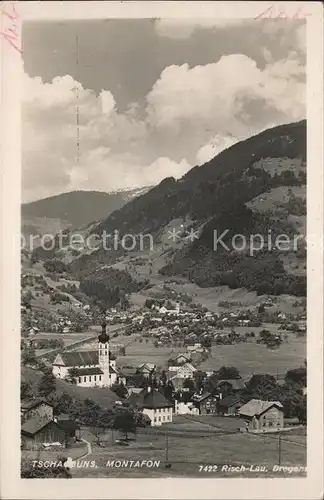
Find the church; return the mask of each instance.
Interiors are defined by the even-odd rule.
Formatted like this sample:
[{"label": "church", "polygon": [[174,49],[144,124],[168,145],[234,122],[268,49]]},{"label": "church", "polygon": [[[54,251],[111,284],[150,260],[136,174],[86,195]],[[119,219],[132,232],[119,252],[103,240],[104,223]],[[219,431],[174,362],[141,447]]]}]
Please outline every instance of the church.
[{"label": "church", "polygon": [[61,379],[71,379],[71,374],[70,370],[73,369],[73,375],[76,385],[83,387],[109,387],[114,384],[121,382],[125,383],[124,377],[118,371],[116,367],[116,358],[111,353],[109,349],[109,343],[110,339],[106,332],[106,323],[102,323],[102,333],[98,337],[98,349],[94,351],[74,351],[58,353],[52,365],[52,372],[55,377]]}]

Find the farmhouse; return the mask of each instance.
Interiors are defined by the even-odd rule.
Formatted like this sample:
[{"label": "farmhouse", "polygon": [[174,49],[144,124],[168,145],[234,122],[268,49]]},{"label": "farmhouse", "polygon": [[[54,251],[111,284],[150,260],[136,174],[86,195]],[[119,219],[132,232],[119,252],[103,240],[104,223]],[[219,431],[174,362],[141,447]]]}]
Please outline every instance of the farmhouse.
[{"label": "farmhouse", "polygon": [[253,399],[239,408],[239,417],[244,420],[246,429],[256,432],[261,432],[273,429],[281,429],[284,425],[283,405],[278,401],[265,401]]},{"label": "farmhouse", "polygon": [[171,375],[175,375],[179,378],[193,378],[193,374],[198,370],[190,363],[183,363],[185,364],[177,365],[173,365],[169,366],[169,372]]},{"label": "farmhouse", "polygon": [[164,423],[168,423],[172,422],[172,403],[168,401],[162,393],[158,389],[150,387],[147,387],[137,394],[136,393],[132,393],[127,400],[130,404],[142,410],[144,414],[148,416],[151,422],[151,426],[159,426]]},{"label": "farmhouse", "polygon": [[241,379],[230,379],[222,380],[218,382],[218,387],[219,391],[223,398],[227,396],[228,394],[237,393],[245,389],[246,386],[244,380],[240,378]]},{"label": "farmhouse", "polygon": [[243,402],[239,395],[231,394],[222,399],[220,399],[218,403],[218,413],[219,415],[230,416],[234,416],[238,414],[239,407],[240,408],[243,404]]},{"label": "farmhouse", "polygon": [[58,443],[62,444],[65,443],[65,432],[57,423],[45,416],[35,415],[23,423],[21,429],[21,444],[22,448],[35,450],[41,447],[45,443]]},{"label": "farmhouse", "polygon": [[122,375],[117,371],[115,358],[111,353],[109,347],[109,337],[106,333],[106,324],[102,324],[102,332],[98,338],[98,350],[94,351],[75,351],[58,353],[53,363],[53,375],[57,378],[63,379],[70,378],[73,369],[73,377],[77,385],[84,387],[109,387],[117,382],[122,381]]},{"label": "farmhouse", "polygon": [[216,414],[217,412],[217,405],[219,397],[210,393],[211,392],[206,392],[198,396],[193,397],[194,402],[196,403],[199,409],[199,413],[202,415],[212,414]]},{"label": "farmhouse", "polygon": [[141,364],[137,366],[136,372],[139,373],[148,378],[154,373],[156,369],[156,365],[152,363],[141,363]]},{"label": "farmhouse", "polygon": [[28,419],[37,415],[40,417],[46,417],[50,420],[53,420],[53,406],[42,399],[25,399],[21,401],[21,417],[22,421],[26,421]]}]

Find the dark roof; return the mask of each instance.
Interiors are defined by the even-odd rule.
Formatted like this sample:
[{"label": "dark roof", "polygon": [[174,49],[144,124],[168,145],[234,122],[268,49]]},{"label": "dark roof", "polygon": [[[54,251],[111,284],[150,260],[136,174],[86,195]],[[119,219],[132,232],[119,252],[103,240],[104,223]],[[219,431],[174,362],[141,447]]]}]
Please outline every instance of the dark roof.
[{"label": "dark roof", "polygon": [[21,401],[21,409],[25,410],[29,410],[32,409],[41,404],[46,404],[47,406],[54,407],[53,405],[42,399],[25,399]]},{"label": "dark roof", "polygon": [[42,416],[36,414],[21,425],[21,432],[27,434],[34,435],[50,423],[55,423],[49,417],[45,416],[46,417]]},{"label": "dark roof", "polygon": [[227,379],[219,381],[219,385],[226,383],[230,384],[234,390],[240,390],[245,389],[246,386],[244,380],[240,378],[241,379]]},{"label": "dark roof", "polygon": [[130,404],[135,405],[141,408],[146,408],[151,409],[172,407],[172,403],[165,398],[165,397],[158,389],[154,388],[150,389],[146,388],[136,395],[136,393],[132,393],[127,400]]},{"label": "dark roof", "polygon": [[78,375],[82,376],[85,375],[102,375],[103,373],[103,371],[98,367],[95,367],[91,368],[84,368],[78,369]]},{"label": "dark roof", "polygon": [[109,342],[110,339],[108,335],[104,332],[103,332],[98,336],[98,340],[99,342],[104,344]]},{"label": "dark roof", "polygon": [[220,400],[219,401],[219,406],[222,407],[229,407],[241,401],[241,398],[238,396],[234,394],[231,394]]},{"label": "dark roof", "polygon": [[60,353],[63,361],[66,366],[72,366],[74,367],[86,365],[99,365],[99,358],[98,351],[88,351],[76,351],[66,352]]},{"label": "dark roof", "polygon": [[131,376],[135,374],[136,373],[136,369],[135,367],[131,367],[125,366],[121,368],[122,373],[126,376]]},{"label": "dark roof", "polygon": [[203,394],[195,396],[195,401],[200,402],[204,401],[205,400],[211,396],[212,396],[212,393],[208,392],[204,392]]}]

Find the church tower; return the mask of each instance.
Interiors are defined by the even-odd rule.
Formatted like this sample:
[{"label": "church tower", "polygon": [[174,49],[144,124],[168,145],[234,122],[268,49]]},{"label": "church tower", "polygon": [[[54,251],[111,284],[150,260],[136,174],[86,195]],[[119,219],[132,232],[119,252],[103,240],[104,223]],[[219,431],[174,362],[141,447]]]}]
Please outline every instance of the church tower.
[{"label": "church tower", "polygon": [[106,332],[106,324],[104,321],[102,324],[102,333],[98,336],[99,364],[100,367],[103,372],[103,386],[107,387],[111,385],[110,382],[110,370],[109,347],[109,337]]}]

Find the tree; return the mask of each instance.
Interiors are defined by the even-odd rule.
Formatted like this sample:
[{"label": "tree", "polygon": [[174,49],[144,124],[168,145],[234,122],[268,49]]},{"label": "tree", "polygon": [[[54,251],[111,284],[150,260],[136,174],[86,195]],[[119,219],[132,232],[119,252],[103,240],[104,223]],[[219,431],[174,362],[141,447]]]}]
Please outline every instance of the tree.
[{"label": "tree", "polygon": [[167,380],[167,375],[164,369],[161,374],[160,379],[161,384],[163,387],[166,386]]},{"label": "tree", "polygon": [[307,403],[306,396],[303,396],[300,400],[296,405],[295,412],[296,416],[301,424],[306,424],[307,420]]},{"label": "tree", "polygon": [[204,388],[204,384],[206,377],[206,372],[200,371],[202,370],[198,370],[194,373],[193,377],[194,376],[196,391],[199,393]]},{"label": "tree", "polygon": [[30,398],[31,384],[31,383],[22,380],[21,383],[20,387],[20,391],[21,399],[27,399],[29,396]]},{"label": "tree", "polygon": [[274,400],[278,399],[278,395],[279,387],[275,379],[272,375],[266,374],[260,374],[256,375],[253,375],[246,387],[246,393],[252,400],[252,398],[264,400]]},{"label": "tree", "polygon": [[237,368],[232,366],[222,366],[217,373],[217,376],[219,380],[233,379],[237,379],[241,378],[239,372]]},{"label": "tree", "polygon": [[128,434],[131,432],[136,432],[136,417],[134,412],[131,408],[121,407],[117,409],[114,421],[114,428],[124,433],[126,442],[128,439]]},{"label": "tree", "polygon": [[304,387],[306,387],[307,383],[307,374],[306,367],[302,367],[294,369],[288,370],[285,376],[285,381],[288,382],[293,382],[299,384]]},{"label": "tree", "polygon": [[78,368],[74,367],[73,367],[68,370],[67,382],[68,381],[73,384],[75,384],[77,383],[77,379],[79,376],[80,372]]},{"label": "tree", "polygon": [[127,396],[128,392],[127,389],[123,383],[124,382],[119,382],[121,383],[116,383],[111,386],[111,390],[119,397],[123,399]]},{"label": "tree", "polygon": [[31,345],[25,345],[22,351],[21,356],[21,361],[23,365],[34,365],[36,362],[36,355],[34,347]]},{"label": "tree", "polygon": [[56,381],[54,375],[51,373],[45,373],[40,380],[38,384],[38,393],[42,396],[46,397],[50,394],[55,391],[56,387]]}]

